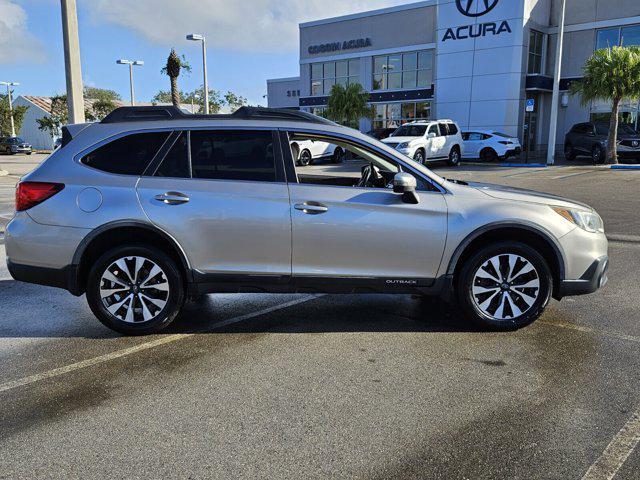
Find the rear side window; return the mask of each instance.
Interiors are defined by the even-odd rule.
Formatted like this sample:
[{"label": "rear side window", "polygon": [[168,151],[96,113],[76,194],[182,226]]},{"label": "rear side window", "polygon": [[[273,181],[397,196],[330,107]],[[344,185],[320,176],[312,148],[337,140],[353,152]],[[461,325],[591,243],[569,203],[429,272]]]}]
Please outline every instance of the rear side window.
[{"label": "rear side window", "polygon": [[456,125],[454,124],[448,124],[449,135],[456,135],[458,132],[459,131]]},{"label": "rear side window", "polygon": [[271,131],[191,131],[191,165],[193,178],[274,182],[276,178],[273,138]]},{"label": "rear side window", "polygon": [[441,136],[445,136],[449,135],[449,131],[447,125],[448,124],[441,123],[439,124],[440,134]]},{"label": "rear side window", "polygon": [[86,165],[105,172],[117,174],[141,176],[144,171],[169,135],[169,132],[153,132],[128,135],[117,139],[104,145],[84,156],[81,161]]},{"label": "rear side window", "polygon": [[191,177],[188,156],[188,146],[187,133],[183,131],[167,153],[155,173],[155,176],[161,177],[182,178],[187,178]]}]

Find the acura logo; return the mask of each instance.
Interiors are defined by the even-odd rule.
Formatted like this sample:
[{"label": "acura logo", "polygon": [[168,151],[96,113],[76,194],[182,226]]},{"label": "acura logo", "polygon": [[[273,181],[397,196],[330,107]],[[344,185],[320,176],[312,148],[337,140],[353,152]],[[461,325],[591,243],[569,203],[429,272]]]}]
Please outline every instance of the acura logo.
[{"label": "acura logo", "polygon": [[[495,8],[499,1],[500,0],[456,0],[456,4],[459,11],[464,15],[470,17],[479,17],[484,15],[488,13]],[[481,3],[476,13],[473,13],[475,7],[477,3]]]}]

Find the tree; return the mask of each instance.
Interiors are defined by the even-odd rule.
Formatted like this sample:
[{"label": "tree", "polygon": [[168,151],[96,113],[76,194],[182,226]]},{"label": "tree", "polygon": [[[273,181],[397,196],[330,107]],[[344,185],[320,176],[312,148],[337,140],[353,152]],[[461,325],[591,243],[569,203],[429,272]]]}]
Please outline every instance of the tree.
[{"label": "tree", "polygon": [[[8,96],[0,94],[0,134],[5,135],[11,135],[11,121],[9,107]],[[25,106],[17,106],[13,105],[12,111],[15,130],[17,134],[20,132],[24,120],[24,116],[29,107]]]},{"label": "tree", "polygon": [[233,112],[240,108],[240,107],[248,105],[248,101],[244,96],[237,95],[230,91],[228,91],[224,96],[225,103],[229,106],[230,110]]},{"label": "tree", "polygon": [[587,106],[591,102],[598,99],[612,102],[612,110],[607,148],[607,163],[618,163],[617,156],[617,135],[619,120],[620,104],[624,98],[636,99],[640,97],[640,47],[615,47],[598,50],[588,59],[583,68],[584,75],[581,80],[571,84],[571,94],[579,95],[583,106]]},{"label": "tree", "polygon": [[51,98],[51,111],[50,116],[41,118],[36,120],[38,124],[38,128],[43,131],[48,132],[52,136],[61,136],[61,127],[66,124],[68,121],[67,98],[65,94],[60,94]]},{"label": "tree", "polygon": [[100,100],[105,101],[110,101],[115,104],[115,102],[121,100],[121,96],[116,92],[112,90],[99,88],[95,87],[84,87],[84,97],[88,99]]},{"label": "tree", "polygon": [[92,103],[91,108],[93,115],[92,115],[94,120],[101,120],[118,107],[118,106],[113,100],[106,98],[96,100]]},{"label": "tree", "polygon": [[175,51],[172,47],[169,57],[168,55],[166,66],[162,68],[161,73],[165,74],[170,77],[171,95],[171,100],[174,106],[179,108],[181,100],[177,81],[182,69],[183,70],[188,73],[191,71],[191,67],[187,62],[184,56],[180,57]]},{"label": "tree", "polygon": [[345,86],[338,84],[334,85],[331,90],[326,109],[322,113],[326,118],[349,127],[357,128],[361,118],[371,118],[373,114],[372,109],[368,104],[369,99],[369,95],[359,83],[352,83]]}]

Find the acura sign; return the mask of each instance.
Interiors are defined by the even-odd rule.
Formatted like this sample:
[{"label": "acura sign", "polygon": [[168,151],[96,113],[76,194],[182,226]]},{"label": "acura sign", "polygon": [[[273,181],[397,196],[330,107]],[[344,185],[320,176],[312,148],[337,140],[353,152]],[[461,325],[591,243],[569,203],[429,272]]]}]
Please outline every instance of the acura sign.
[{"label": "acura sign", "polygon": [[370,47],[372,44],[371,38],[362,38],[358,39],[348,40],[316,45],[308,46],[308,54],[314,54],[332,52]]},{"label": "acura sign", "polygon": [[[442,40],[444,42],[451,40],[462,40],[472,38],[484,37],[491,34],[495,36],[505,33],[512,33],[511,27],[508,21],[504,20],[499,22],[491,22],[466,25],[455,28],[448,28],[445,33]],[[498,4],[500,0],[456,0],[456,5],[459,12],[465,16],[475,18],[485,15],[494,9]]]}]

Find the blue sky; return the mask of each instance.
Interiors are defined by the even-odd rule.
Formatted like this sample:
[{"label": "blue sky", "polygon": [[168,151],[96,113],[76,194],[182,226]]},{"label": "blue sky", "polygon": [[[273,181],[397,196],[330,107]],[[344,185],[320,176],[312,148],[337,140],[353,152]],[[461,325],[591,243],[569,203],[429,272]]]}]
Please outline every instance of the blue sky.
[{"label": "blue sky", "polygon": [[[146,65],[134,69],[137,101],[149,101],[159,89],[168,90],[169,80],[159,73],[172,46],[181,54],[185,54],[193,69],[191,74],[180,79],[181,89],[190,90],[202,84],[201,52],[199,43],[185,41],[186,33],[202,33],[207,36],[209,81],[210,87],[224,92],[228,90],[247,97],[252,104],[265,103],[266,78],[298,76],[298,22],[323,18],[411,2],[398,0],[107,0],[77,0],[83,74],[85,85],[116,90],[127,101],[129,97],[128,67],[114,63],[117,58],[142,59]],[[21,82],[15,94],[48,96],[65,91],[65,84],[59,0],[0,0],[0,80]]]}]

